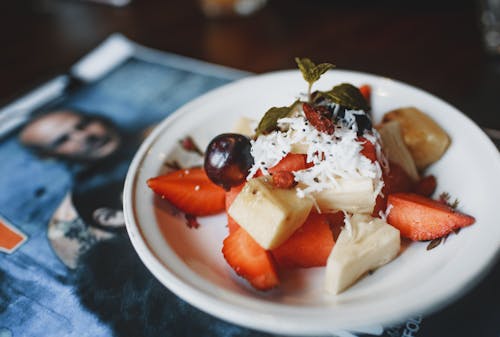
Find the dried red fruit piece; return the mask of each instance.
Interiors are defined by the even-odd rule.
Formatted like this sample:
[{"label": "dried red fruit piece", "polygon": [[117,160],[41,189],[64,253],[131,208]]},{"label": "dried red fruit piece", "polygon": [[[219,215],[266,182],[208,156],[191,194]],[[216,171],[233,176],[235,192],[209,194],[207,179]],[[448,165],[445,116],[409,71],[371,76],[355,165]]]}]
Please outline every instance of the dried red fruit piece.
[{"label": "dried red fruit piece", "polygon": [[335,126],[333,121],[308,103],[303,103],[303,108],[305,115],[307,119],[318,131],[326,133],[330,135],[334,133],[335,129]]}]

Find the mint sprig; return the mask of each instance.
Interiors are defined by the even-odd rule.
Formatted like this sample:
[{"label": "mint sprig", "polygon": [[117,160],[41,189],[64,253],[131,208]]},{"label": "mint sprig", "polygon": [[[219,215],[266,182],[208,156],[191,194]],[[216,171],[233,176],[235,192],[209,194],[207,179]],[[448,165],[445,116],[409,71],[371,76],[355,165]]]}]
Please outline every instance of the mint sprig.
[{"label": "mint sprig", "polygon": [[331,69],[335,67],[335,65],[328,63],[322,63],[317,65],[312,61],[308,58],[302,58],[296,57],[295,60],[305,80],[309,84],[308,89],[308,98],[310,101],[312,86],[314,82],[318,81],[322,74]]},{"label": "mint sprig", "polygon": [[318,94],[327,99],[350,110],[358,110],[369,111],[370,107],[358,87],[348,83],[343,83],[334,87],[330,91],[322,92],[318,92]]}]

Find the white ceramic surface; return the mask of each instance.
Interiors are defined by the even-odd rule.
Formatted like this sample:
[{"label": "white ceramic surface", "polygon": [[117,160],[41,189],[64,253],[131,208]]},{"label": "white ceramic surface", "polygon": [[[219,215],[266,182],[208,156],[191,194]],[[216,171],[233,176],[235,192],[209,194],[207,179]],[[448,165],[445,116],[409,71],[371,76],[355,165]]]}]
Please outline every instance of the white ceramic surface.
[{"label": "white ceramic surface", "polygon": [[283,274],[281,288],[262,294],[253,290],[231,270],[221,255],[222,241],[226,234],[226,214],[198,219],[202,227],[190,230],[177,217],[170,215],[166,202],[156,198],[146,185],[146,180],[161,173],[164,161],[171,155],[177,141],[184,136],[191,135],[199,145],[204,147],[217,134],[229,131],[241,115],[258,119],[269,107],[288,105],[308,88],[298,71],[283,71],[247,78],[217,89],[187,104],[161,123],[145,141],[132,162],[125,184],[124,201],[127,228],[133,244],[143,262],[166,287],[191,304],[215,316],[234,323],[260,330],[293,335],[315,335],[328,334],[339,329],[354,329],[358,327],[396,322],[414,315],[436,310],[461,295],[479,280],[496,257],[500,242],[498,211],[500,196],[500,157],[495,147],[478,127],[456,109],[438,98],[421,90],[387,78],[356,72],[333,70],[324,75],[314,88],[326,90],[337,84],[348,82],[355,85],[368,84],[372,86],[372,104],[375,122],[388,110],[406,106],[414,106],[429,114],[448,132],[452,139],[452,145],[442,159],[428,170],[438,178],[438,193],[445,191],[460,199],[461,210],[476,217],[476,224],[448,237],[445,243],[430,251],[426,251],[426,243],[412,243],[392,262],[366,277],[338,297],[325,294],[322,287],[324,268],[316,268]]}]

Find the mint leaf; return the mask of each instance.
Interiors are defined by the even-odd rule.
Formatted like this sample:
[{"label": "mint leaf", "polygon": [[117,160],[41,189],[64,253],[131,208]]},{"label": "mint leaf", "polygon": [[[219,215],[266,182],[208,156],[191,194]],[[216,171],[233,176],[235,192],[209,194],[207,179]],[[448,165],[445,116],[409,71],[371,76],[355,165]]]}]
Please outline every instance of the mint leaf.
[{"label": "mint leaf", "polygon": [[328,63],[322,63],[317,65],[308,58],[300,58],[296,57],[295,60],[302,75],[305,80],[309,84],[308,91],[308,97],[310,97],[311,90],[313,83],[317,81],[321,76],[323,74],[327,71],[335,67],[335,65]]},{"label": "mint leaf", "polygon": [[318,92],[318,94],[331,101],[348,109],[353,110],[361,110],[368,111],[370,108],[364,97],[360,91],[358,87],[348,83],[343,83],[334,87],[330,91],[324,92]]},{"label": "mint leaf", "polygon": [[277,121],[280,119],[288,116],[299,102],[301,101],[297,100],[289,106],[285,107],[273,107],[268,110],[264,115],[260,121],[256,129],[256,136],[263,134],[269,133],[276,129],[277,125]]}]

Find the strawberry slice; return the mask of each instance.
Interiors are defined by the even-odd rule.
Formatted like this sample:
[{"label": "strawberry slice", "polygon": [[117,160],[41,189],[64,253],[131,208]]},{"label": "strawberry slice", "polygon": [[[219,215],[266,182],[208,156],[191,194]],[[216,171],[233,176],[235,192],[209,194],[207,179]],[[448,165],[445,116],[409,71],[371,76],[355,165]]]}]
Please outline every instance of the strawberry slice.
[{"label": "strawberry slice", "polygon": [[387,204],[387,198],[383,188],[383,195],[381,194],[377,195],[374,208],[371,215],[373,216],[371,217],[379,217],[380,213],[381,212],[385,212]]},{"label": "strawberry slice", "polygon": [[229,233],[230,234],[234,233],[234,232],[240,228],[239,224],[229,215],[228,214],[227,225]]},{"label": "strawberry slice", "polygon": [[211,182],[202,168],[193,168],[174,171],[157,177],[151,178],[147,181],[148,186],[157,194],[166,199],[177,208],[185,213],[197,216],[201,216],[215,214],[223,211],[225,206],[225,191],[220,187]]},{"label": "strawberry slice", "polygon": [[401,236],[417,241],[430,240],[442,237],[459,228],[473,224],[475,221],[474,217],[460,213],[448,206],[438,201],[419,195],[411,193],[396,193],[388,196],[388,207],[391,207],[387,220],[388,223],[400,230]]},{"label": "strawberry slice", "polygon": [[398,164],[389,161],[389,173],[384,172],[383,175],[384,186],[382,190],[382,194],[379,194],[376,199],[376,203],[372,215],[374,217],[379,217],[379,213],[386,210],[387,202],[387,196],[394,193],[406,193],[413,192],[414,188],[414,184],[412,180],[409,176]]},{"label": "strawberry slice", "polygon": [[389,165],[389,173],[383,176],[385,187],[384,194],[387,195],[395,193],[410,192],[414,191],[414,184],[412,180],[408,174],[396,163],[390,162]]},{"label": "strawberry slice", "polygon": [[366,84],[365,85],[361,85],[359,88],[360,91],[369,106],[371,105],[371,86]]},{"label": "strawberry slice", "polygon": [[329,213],[325,214],[325,215],[330,226],[330,228],[332,232],[334,241],[337,239],[341,231],[345,224],[344,219],[345,221],[345,215],[343,211],[338,211],[334,213]]},{"label": "strawberry slice", "polygon": [[230,234],[234,232],[240,227],[237,223],[228,213],[228,211],[230,207],[234,200],[241,191],[243,188],[245,184],[241,184],[241,185],[233,187],[228,191],[226,193],[225,203],[225,207],[226,211],[228,224],[227,225]]},{"label": "strawberry slice", "polygon": [[225,207],[226,211],[228,210],[233,202],[237,196],[241,191],[243,188],[245,184],[242,184],[231,188],[229,191],[225,192]]},{"label": "strawberry slice", "polygon": [[[289,153],[283,158],[282,158],[280,162],[274,166],[268,169],[269,173],[273,174],[280,171],[286,171],[290,172],[305,169],[313,166],[313,163],[306,163],[307,156],[305,154]],[[262,171],[258,170],[254,177],[259,177],[263,175]]]},{"label": "strawberry slice", "polygon": [[268,290],[279,285],[279,280],[273,259],[270,253],[264,249],[242,228],[238,228],[235,232],[231,233],[223,242],[222,254],[228,263],[238,275],[244,278],[255,288],[259,290]]},{"label": "strawberry slice", "polygon": [[358,142],[360,142],[362,146],[360,153],[367,158],[373,163],[373,162],[377,161],[377,157],[375,145],[363,137],[358,137]]},{"label": "strawberry slice", "polygon": [[334,243],[333,235],[330,229],[330,225],[325,214],[311,213],[308,217],[305,222],[298,230],[280,246],[272,250],[272,254],[279,266],[286,268],[305,268],[321,266],[325,266],[328,257],[333,247]]},{"label": "strawberry slice", "polygon": [[278,164],[268,170],[270,174],[281,171],[287,171],[289,172],[302,170],[313,166],[313,163],[306,163],[307,155],[303,154],[288,153]]}]

